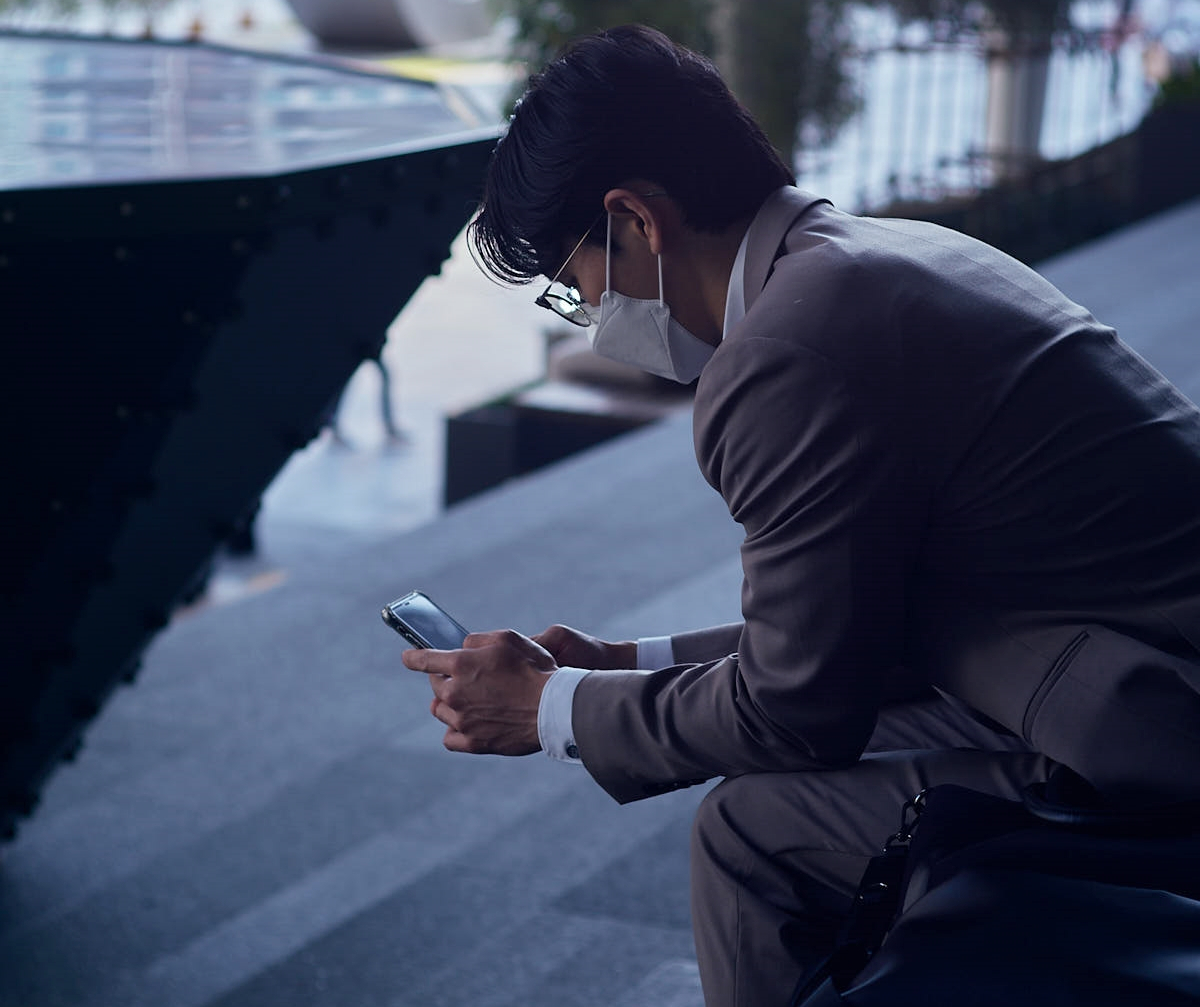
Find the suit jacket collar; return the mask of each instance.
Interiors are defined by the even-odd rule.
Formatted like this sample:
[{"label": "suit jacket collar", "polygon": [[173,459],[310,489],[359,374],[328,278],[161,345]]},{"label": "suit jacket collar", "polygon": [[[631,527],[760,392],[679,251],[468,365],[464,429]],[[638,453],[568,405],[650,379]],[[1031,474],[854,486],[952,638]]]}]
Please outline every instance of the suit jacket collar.
[{"label": "suit jacket collar", "polygon": [[764,203],[751,224],[747,237],[747,250],[743,277],[745,306],[747,311],[763,289],[784,238],[797,218],[815,204],[830,201],[794,187],[787,186],[773,192]]}]

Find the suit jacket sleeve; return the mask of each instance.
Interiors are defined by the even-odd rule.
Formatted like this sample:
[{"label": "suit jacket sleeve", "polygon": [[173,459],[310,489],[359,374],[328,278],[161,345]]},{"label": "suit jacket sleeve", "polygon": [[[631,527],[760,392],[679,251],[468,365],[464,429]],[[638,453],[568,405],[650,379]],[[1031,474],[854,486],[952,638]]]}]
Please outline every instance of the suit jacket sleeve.
[{"label": "suit jacket sleeve", "polygon": [[591,676],[576,691],[573,713],[577,743],[588,771],[618,800],[627,801],[724,775],[842,765],[857,759],[872,733],[884,678],[901,647],[906,545],[912,527],[911,504],[906,504],[895,423],[888,396],[876,388],[857,387],[843,366],[790,338],[773,338],[768,335],[742,335],[723,344],[704,372],[698,392],[695,417],[697,458],[707,479],[723,496],[733,518],[743,526],[743,625],[736,654],[644,675]]},{"label": "suit jacket sleeve", "polygon": [[742,622],[723,625],[674,635],[671,639],[673,656],[678,664],[691,664],[717,660],[737,652],[743,626]]}]

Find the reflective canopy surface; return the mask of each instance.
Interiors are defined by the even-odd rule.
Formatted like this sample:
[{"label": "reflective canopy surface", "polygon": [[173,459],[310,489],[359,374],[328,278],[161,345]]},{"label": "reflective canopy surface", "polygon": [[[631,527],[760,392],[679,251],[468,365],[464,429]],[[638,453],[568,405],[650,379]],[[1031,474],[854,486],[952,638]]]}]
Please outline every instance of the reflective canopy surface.
[{"label": "reflective canopy surface", "polygon": [[126,181],[202,178],[275,173],[345,160],[349,155],[386,154],[415,144],[424,148],[493,123],[478,116],[466,96],[435,84],[365,71],[327,61],[302,60],[198,44],[0,33],[0,189]]}]

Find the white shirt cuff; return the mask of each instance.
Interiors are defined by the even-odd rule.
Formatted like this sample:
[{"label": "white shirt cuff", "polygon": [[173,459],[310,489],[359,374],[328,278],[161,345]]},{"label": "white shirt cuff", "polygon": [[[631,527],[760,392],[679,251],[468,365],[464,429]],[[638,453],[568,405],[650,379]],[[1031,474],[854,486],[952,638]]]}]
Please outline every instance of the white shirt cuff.
[{"label": "white shirt cuff", "polygon": [[561,667],[547,679],[542,692],[539,705],[537,723],[539,740],[545,753],[556,760],[577,764],[582,764],[572,730],[572,706],[574,693],[579,683],[589,672],[583,669]]},{"label": "white shirt cuff", "polygon": [[669,667],[675,664],[670,635],[653,637],[641,638],[637,639],[637,664],[639,669],[651,669],[656,670]]},{"label": "white shirt cuff", "polygon": [[[545,753],[555,760],[576,764],[582,764],[575,741],[572,722],[573,697],[579,683],[591,671],[569,667],[560,667],[547,681],[540,699],[537,721],[539,741]],[[670,636],[640,638],[637,642],[637,664],[639,669],[658,669],[673,666],[674,659]]]}]

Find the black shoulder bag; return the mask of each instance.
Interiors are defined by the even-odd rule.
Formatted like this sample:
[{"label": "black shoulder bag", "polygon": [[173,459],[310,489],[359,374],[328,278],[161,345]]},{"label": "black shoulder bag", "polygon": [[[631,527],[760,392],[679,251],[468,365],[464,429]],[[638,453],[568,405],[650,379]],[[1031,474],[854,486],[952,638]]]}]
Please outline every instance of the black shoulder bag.
[{"label": "black shoulder bag", "polygon": [[1200,1004],[1200,803],[1125,812],[1103,806],[1080,778],[1062,771],[1048,783],[1028,789],[1023,801],[1009,801],[953,785],[934,786],[904,805],[899,828],[868,866],[837,950],[796,990],[793,1007],[1014,1007],[1170,1007]]}]

